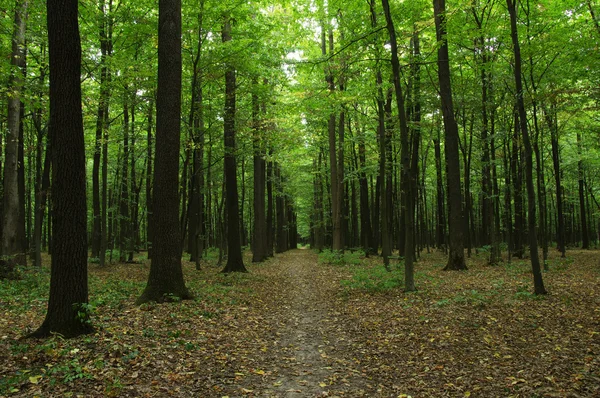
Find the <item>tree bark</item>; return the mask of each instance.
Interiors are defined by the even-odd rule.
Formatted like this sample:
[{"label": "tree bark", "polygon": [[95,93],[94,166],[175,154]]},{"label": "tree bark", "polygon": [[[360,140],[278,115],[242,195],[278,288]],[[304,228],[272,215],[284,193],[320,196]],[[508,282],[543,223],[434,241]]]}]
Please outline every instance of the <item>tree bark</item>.
[{"label": "tree bark", "polygon": [[[253,143],[254,189],[253,212],[254,216],[253,229],[253,236],[252,240],[253,244],[253,262],[262,262],[268,258],[266,233],[267,235],[267,227],[265,210],[266,180],[266,165],[264,145],[261,135],[261,131],[264,126],[260,119],[260,106],[258,94],[255,91],[252,95],[252,117]],[[258,81],[254,78],[253,85],[256,91],[258,88]]]},{"label": "tree bark", "polygon": [[49,135],[52,151],[52,207],[53,229],[50,292],[46,317],[40,328],[29,336],[34,337],[47,337],[56,333],[66,337],[73,337],[93,331],[89,318],[88,303],[87,258],[87,212],[86,189],[85,154],[80,80],[81,72],[81,49],[78,24],[78,5],[77,1],[47,0],[47,13],[50,77],[50,116]]},{"label": "tree bark", "polygon": [[181,73],[182,69],[181,52],[181,0],[159,0],[158,51],[158,71],[156,129],[156,152],[154,172],[153,211],[153,225],[154,233],[152,258],[147,287],[135,303],[140,304],[150,301],[161,302],[175,298],[184,299],[193,298],[184,283],[181,260],[181,238],[179,222],[179,199],[178,195],[179,181],[180,121],[181,109]]},{"label": "tree bark", "polygon": [[3,258],[0,262],[0,278],[10,276],[15,265],[27,265],[27,260],[20,231],[23,218],[24,205],[21,201],[19,185],[19,173],[24,165],[19,162],[22,110],[21,103],[21,95],[24,87],[25,49],[25,34],[28,0],[17,0],[15,5],[14,28],[12,39],[11,68],[12,67],[9,85],[11,93],[8,97],[8,110],[5,152],[5,162],[3,183],[2,232],[1,251]]},{"label": "tree bark", "polygon": [[[238,196],[236,161],[235,149],[236,149],[235,137],[236,133],[235,121],[236,113],[236,71],[232,65],[227,65],[225,73],[225,98],[224,121],[224,140],[225,148],[224,167],[225,173],[226,195],[225,201],[227,222],[227,234],[228,252],[227,263],[222,272],[247,272],[243,262],[241,247],[240,222]],[[226,15],[222,31],[222,42],[226,43],[232,40],[231,31],[231,22],[229,16]]]},{"label": "tree bark", "polygon": [[451,86],[446,25],[446,19],[445,0],[433,0],[434,8],[437,39],[440,43],[438,49],[438,74],[445,134],[445,153],[447,164],[448,198],[449,242],[449,257],[445,270],[467,270],[464,257],[464,253],[462,208],[459,156],[459,144],[458,127],[455,119]]},{"label": "tree bark", "polygon": [[536,206],[533,176],[532,148],[529,135],[524,103],[522,81],[520,44],[518,38],[516,11],[516,4],[518,0],[507,0],[507,5],[510,16],[511,30],[511,37],[513,45],[514,57],[514,73],[517,97],[517,105],[519,114],[520,128],[522,134],[526,157],[526,181],[528,197],[528,210],[529,240],[532,269],[534,280],[534,290],[535,294],[547,294],[544,285],[539,260],[536,227]]}]

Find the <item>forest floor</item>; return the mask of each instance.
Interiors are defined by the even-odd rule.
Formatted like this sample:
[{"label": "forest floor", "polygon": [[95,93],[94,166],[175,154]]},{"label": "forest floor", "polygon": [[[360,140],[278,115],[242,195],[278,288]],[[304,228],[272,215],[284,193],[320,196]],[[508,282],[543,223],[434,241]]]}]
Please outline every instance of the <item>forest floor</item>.
[{"label": "forest floor", "polygon": [[531,294],[532,284],[529,263],[520,259],[494,267],[485,265],[485,253],[468,258],[468,272],[442,272],[445,259],[442,253],[423,254],[416,266],[417,293],[402,292],[403,268],[395,265],[391,273],[384,270],[380,258],[363,258],[348,252],[343,265],[330,255],[300,249],[277,255],[263,264],[247,264],[248,274],[222,275],[214,262],[207,262],[202,271],[196,271],[193,264],[184,261],[186,283],[196,296],[195,300],[162,304],[133,305],[145,284],[150,264],[141,257],[138,264],[116,264],[102,269],[90,263],[90,299],[96,333],[67,341],[58,336],[45,340],[23,340],[19,338],[38,327],[44,317],[49,275],[47,267],[40,270],[24,269],[20,281],[0,281],[0,397],[244,397],[600,397],[600,253],[596,251],[569,251],[567,259],[559,259],[554,252],[543,278],[550,294],[539,298]]}]

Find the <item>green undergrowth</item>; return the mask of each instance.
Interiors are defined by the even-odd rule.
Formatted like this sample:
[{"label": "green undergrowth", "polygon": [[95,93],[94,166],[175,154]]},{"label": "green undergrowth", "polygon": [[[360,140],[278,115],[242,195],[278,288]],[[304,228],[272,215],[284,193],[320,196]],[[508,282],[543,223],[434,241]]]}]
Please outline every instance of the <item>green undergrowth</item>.
[{"label": "green undergrowth", "polygon": [[334,265],[341,266],[352,266],[361,265],[365,256],[364,252],[360,250],[346,251],[343,252],[326,249],[319,253],[318,257],[319,263],[324,264]]},{"label": "green undergrowth", "polygon": [[347,290],[357,290],[372,293],[379,293],[399,288],[403,285],[403,272],[395,270],[393,271],[387,271],[381,264],[380,266],[368,267],[357,267],[352,269],[352,275],[350,279],[345,279],[340,282],[343,287]]}]

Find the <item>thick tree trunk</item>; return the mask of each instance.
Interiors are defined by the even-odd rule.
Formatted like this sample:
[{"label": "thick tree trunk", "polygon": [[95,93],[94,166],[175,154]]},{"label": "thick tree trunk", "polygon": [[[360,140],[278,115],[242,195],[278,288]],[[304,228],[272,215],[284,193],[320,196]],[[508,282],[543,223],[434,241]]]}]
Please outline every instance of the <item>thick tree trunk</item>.
[{"label": "thick tree trunk", "polygon": [[510,16],[511,28],[511,37],[513,45],[514,57],[514,73],[517,96],[517,101],[520,123],[520,129],[522,134],[526,157],[526,169],[525,169],[528,198],[528,209],[529,239],[531,261],[534,280],[534,290],[535,294],[547,294],[544,285],[539,260],[536,227],[536,206],[533,176],[532,148],[529,135],[523,96],[521,65],[522,65],[519,41],[518,37],[516,11],[516,2],[519,0],[507,0],[507,5]]},{"label": "thick tree trunk", "polygon": [[445,0],[433,0],[434,8],[437,39],[439,43],[438,52],[438,74],[445,134],[445,153],[447,165],[449,229],[449,257],[445,270],[463,270],[467,268],[465,262],[464,255],[462,207],[459,156],[459,146],[458,127],[454,115],[450,75],[448,48],[446,37],[446,20]]},{"label": "thick tree trunk", "polygon": [[[224,164],[226,191],[226,196],[225,200],[227,223],[227,236],[228,252],[227,263],[222,272],[247,272],[243,262],[241,246],[240,223],[238,196],[236,161],[235,149],[236,145],[235,139],[236,131],[235,121],[236,115],[236,72],[232,65],[227,65],[225,75],[225,99],[224,122],[224,133],[225,155]],[[231,23],[230,18],[226,15],[222,31],[222,39],[223,43],[231,41]]]},{"label": "thick tree trunk", "polygon": [[184,283],[181,260],[181,238],[179,222],[179,199],[178,195],[179,181],[179,170],[181,95],[181,0],[159,0],[158,51],[158,71],[156,133],[156,152],[154,172],[153,212],[153,251],[149,276],[146,288],[135,303],[140,304],[150,301],[161,302],[176,297],[180,299],[188,299],[192,297]]},{"label": "thick tree trunk", "polygon": [[56,333],[69,338],[92,332],[87,304],[88,300],[87,269],[87,213],[85,157],[80,79],[81,73],[81,50],[78,23],[78,3],[73,1],[55,0],[47,0],[47,8],[50,78],[50,116],[49,135],[52,151],[52,205],[53,229],[50,292],[46,317],[40,328],[30,336],[35,337],[46,337]]}]

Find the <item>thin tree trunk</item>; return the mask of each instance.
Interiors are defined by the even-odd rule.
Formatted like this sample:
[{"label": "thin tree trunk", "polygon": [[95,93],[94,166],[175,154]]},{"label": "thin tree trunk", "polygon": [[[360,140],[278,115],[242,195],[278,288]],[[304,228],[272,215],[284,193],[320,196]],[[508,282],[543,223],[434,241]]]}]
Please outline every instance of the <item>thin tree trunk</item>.
[{"label": "thin tree trunk", "polygon": [[536,227],[536,206],[533,176],[532,148],[529,135],[523,96],[522,78],[521,67],[522,63],[517,29],[516,6],[517,0],[507,0],[507,5],[510,16],[511,28],[511,37],[513,45],[514,57],[514,72],[517,97],[517,101],[520,123],[520,128],[523,138],[523,142],[526,155],[526,181],[528,196],[528,208],[529,240],[532,269],[534,280],[534,290],[535,294],[547,294],[544,285],[539,260]]},{"label": "thin tree trunk", "polygon": [[25,48],[25,33],[28,4],[28,0],[17,0],[15,4],[14,27],[12,39],[11,65],[12,69],[9,85],[11,94],[8,98],[8,109],[3,186],[2,227],[1,253],[3,257],[0,263],[0,279],[10,275],[15,265],[26,265],[27,261],[20,231],[23,218],[24,205],[21,201],[19,185],[19,169],[24,166],[19,160],[22,110],[21,103],[21,94],[24,88]]}]

